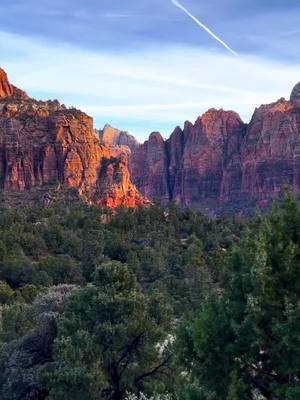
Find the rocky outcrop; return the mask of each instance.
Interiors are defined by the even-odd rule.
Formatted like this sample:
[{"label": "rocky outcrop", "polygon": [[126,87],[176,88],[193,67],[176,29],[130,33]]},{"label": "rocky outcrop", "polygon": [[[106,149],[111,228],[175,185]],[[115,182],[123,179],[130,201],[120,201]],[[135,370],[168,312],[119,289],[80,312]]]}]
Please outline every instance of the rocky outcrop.
[{"label": "rocky outcrop", "polygon": [[47,201],[51,198],[50,191],[64,189],[75,191],[87,201],[102,206],[116,207],[121,206],[133,207],[147,203],[146,197],[151,200],[158,199],[164,203],[173,201],[180,205],[200,208],[212,215],[223,213],[245,213],[258,206],[263,208],[268,207],[273,199],[281,195],[283,186],[286,184],[300,197],[300,84],[296,85],[289,100],[281,99],[274,103],[257,108],[249,124],[244,124],[236,112],[211,109],[192,123],[187,121],[183,128],[177,127],[168,139],[164,140],[159,132],[152,133],[147,141],[141,145],[129,134],[106,125],[102,131],[94,131],[91,117],[73,108],[68,109],[57,101],[42,102],[29,98],[27,94],[9,83],[6,73],[0,69],[0,206],[14,198],[23,203],[30,199],[45,197]]},{"label": "rocky outcrop", "polygon": [[0,69],[0,99],[1,99],[12,96],[16,96],[21,97],[24,99],[28,99],[28,97],[26,93],[21,90],[17,88],[9,82],[8,77],[5,71],[1,68]]},{"label": "rocky outcrop", "polygon": [[145,143],[134,151],[130,159],[130,168],[131,172],[134,177],[135,183],[140,189],[145,197],[151,199],[160,199],[166,202],[170,200],[168,173],[168,158],[167,145],[159,132],[153,132]]},{"label": "rocky outcrop", "polygon": [[96,135],[98,135],[101,143],[112,150],[117,155],[127,154],[130,155],[134,151],[135,151],[139,144],[135,137],[131,135],[125,131],[121,131],[115,128],[108,124],[106,124],[102,130],[96,131]]},{"label": "rocky outcrop", "polygon": [[287,184],[296,195],[300,195],[300,83],[293,90],[289,101],[282,99],[270,105],[264,105],[256,109],[250,123],[246,126],[235,112],[211,109],[194,123],[186,122],[183,129],[177,127],[165,142],[158,133],[151,134],[149,140],[134,151],[131,160],[131,168],[133,181],[141,192],[151,199],[158,198],[165,202],[171,200],[181,205],[198,207],[212,214],[223,212],[245,212],[256,207],[268,207],[272,200],[282,193],[283,186]]},{"label": "rocky outcrop", "polygon": [[4,97],[12,96],[14,91],[13,88],[13,86],[9,83],[8,78],[6,72],[2,69],[0,67],[0,98],[6,98]]},{"label": "rocky outcrop", "polygon": [[94,197],[94,202],[99,205],[107,206],[113,209],[122,206],[133,208],[140,205],[145,205],[149,203],[145,198],[141,196],[136,187],[131,181],[131,178],[128,167],[128,157],[124,156],[116,158],[112,158],[104,160],[101,167],[99,177],[97,184],[97,190]]},{"label": "rocky outcrop", "polygon": [[[115,207],[121,205],[132,207],[146,203],[131,182],[127,165],[126,157],[116,159],[114,153],[107,147],[101,144],[94,134],[93,119],[75,108],[68,109],[57,101],[50,101],[44,102],[31,99],[23,92],[11,85],[8,81],[6,74],[2,72],[0,108],[0,184],[1,194],[18,193],[35,193],[40,194],[41,190],[60,186],[69,189],[76,189],[80,195],[87,200],[105,206]],[[114,173],[110,172],[113,165]]]},{"label": "rocky outcrop", "polygon": [[244,134],[245,126],[238,115],[233,112],[211,109],[194,123],[186,122],[183,130],[177,127],[168,140],[164,141],[159,133],[151,134],[149,140],[134,152],[131,159],[131,168],[133,180],[142,193],[151,199],[158,198],[165,202],[171,200],[181,205],[190,206],[215,207],[220,199],[230,195],[234,191],[234,187],[228,186],[223,181],[226,169],[234,168],[231,164],[234,157],[238,157],[240,142]]},{"label": "rocky outcrop", "polygon": [[246,136],[241,151],[241,169],[242,175],[241,192],[267,202],[281,192],[283,184],[287,184],[297,195],[300,191],[300,183],[299,179],[300,171],[300,104],[296,100],[297,95],[294,88],[291,98],[291,102],[281,98],[278,102],[268,105],[262,106],[256,110],[248,127]]},{"label": "rocky outcrop", "polygon": [[295,105],[299,105],[300,103],[300,81],[294,88],[292,91],[290,98],[290,102]]}]

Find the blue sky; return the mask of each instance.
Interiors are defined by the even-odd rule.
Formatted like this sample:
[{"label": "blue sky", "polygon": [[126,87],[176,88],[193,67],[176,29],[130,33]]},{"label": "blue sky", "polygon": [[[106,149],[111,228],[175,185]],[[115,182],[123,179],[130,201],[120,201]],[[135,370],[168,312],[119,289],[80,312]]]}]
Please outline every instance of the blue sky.
[{"label": "blue sky", "polygon": [[28,92],[31,96],[44,99],[57,98],[67,105],[79,107],[94,117],[96,127],[100,128],[106,123],[128,130],[143,141],[152,130],[159,130],[167,137],[176,125],[182,125],[185,120],[194,120],[205,111],[212,107],[237,110],[245,121],[249,120],[255,106],[275,100],[282,96],[288,97],[292,87],[300,80],[300,4],[298,0],[180,0],[183,5],[238,53],[238,58],[232,55],[168,0],[0,0],[0,65],[6,69],[12,81]]}]

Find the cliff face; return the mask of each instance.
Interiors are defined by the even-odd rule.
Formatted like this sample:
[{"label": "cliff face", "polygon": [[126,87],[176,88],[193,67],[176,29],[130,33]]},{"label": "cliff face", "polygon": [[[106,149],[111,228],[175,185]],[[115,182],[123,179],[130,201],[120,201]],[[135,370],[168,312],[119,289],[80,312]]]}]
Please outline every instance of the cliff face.
[{"label": "cliff face", "polygon": [[300,83],[293,89],[290,100],[281,99],[275,103],[257,108],[249,124],[245,125],[235,112],[211,109],[193,123],[186,122],[183,129],[177,127],[168,139],[164,140],[159,132],[152,133],[147,141],[141,145],[130,135],[106,125],[103,131],[94,131],[91,117],[75,109],[68,109],[57,101],[36,101],[10,83],[5,72],[0,68],[0,205],[9,203],[15,194],[22,203],[32,198],[44,196],[50,190],[60,188],[74,189],[89,202],[114,208],[122,205],[130,207],[148,203],[146,199],[158,199],[165,203],[172,201],[184,206],[197,207],[213,215],[224,212],[246,212],[255,206],[267,207],[272,199],[280,195],[284,184],[288,184],[296,195],[300,195]]},{"label": "cliff face", "polygon": [[266,202],[280,193],[282,189],[282,184],[288,184],[295,193],[299,195],[300,187],[299,175],[300,173],[300,101],[294,101],[292,96],[291,102],[281,98],[277,103],[259,107],[255,112],[247,130],[247,134],[245,138],[241,152],[241,166],[242,174],[241,191]]},{"label": "cliff face", "polygon": [[142,193],[151,199],[158,198],[165,202],[171,200],[181,205],[190,206],[196,205],[204,207],[215,207],[220,199],[233,193],[235,189],[234,185],[239,186],[238,182],[227,186],[223,180],[227,169],[232,169],[232,178],[235,174],[233,162],[234,158],[238,157],[240,142],[244,134],[245,126],[238,115],[233,112],[211,109],[194,123],[186,122],[183,130],[177,127],[168,140],[164,141],[159,133],[151,134],[149,139],[133,153],[131,160],[131,168],[133,180]]},{"label": "cliff face", "polygon": [[[68,188],[75,188],[81,196],[94,203],[113,207],[121,205],[132,207],[145,202],[131,182],[127,166],[127,161],[123,159],[117,159],[110,149],[100,144],[94,133],[92,119],[85,114],[75,109],[68,109],[55,101],[42,102],[31,99],[23,92],[13,86],[8,81],[6,75],[3,70],[0,74],[1,79],[0,91],[0,186],[2,194],[26,192],[31,193],[40,189],[62,186]],[[116,165],[114,174],[110,175],[111,165]],[[105,181],[105,192],[101,190]]]},{"label": "cliff face", "polygon": [[102,130],[96,130],[96,133],[99,137],[100,143],[111,149],[116,155],[120,155],[124,154],[130,155],[134,151],[135,151],[139,144],[135,137],[131,135],[125,131],[121,131],[113,127],[108,124],[106,124]]},{"label": "cliff face", "polygon": [[149,140],[135,150],[130,159],[130,169],[136,185],[140,188],[144,196],[150,199],[161,199],[165,202],[170,200],[168,173],[168,159],[167,146],[161,135],[155,132],[150,135]]},{"label": "cliff face", "polygon": [[8,77],[5,71],[1,68],[0,69],[0,100],[14,95],[14,96],[21,97],[24,99],[28,99],[28,98],[27,94],[13,85],[9,83]]},{"label": "cliff face", "polygon": [[257,206],[265,207],[282,192],[282,188],[286,183],[298,195],[300,191],[300,83],[293,90],[290,100],[281,99],[275,103],[257,108],[249,125],[244,124],[237,113],[211,109],[194,123],[186,122],[183,130],[177,127],[168,140],[164,141],[159,133],[151,134],[150,139],[134,151],[131,160],[132,179],[140,191],[151,199],[158,198],[164,201],[172,200],[179,204],[199,207],[213,214],[220,212],[243,212],[249,208]]}]

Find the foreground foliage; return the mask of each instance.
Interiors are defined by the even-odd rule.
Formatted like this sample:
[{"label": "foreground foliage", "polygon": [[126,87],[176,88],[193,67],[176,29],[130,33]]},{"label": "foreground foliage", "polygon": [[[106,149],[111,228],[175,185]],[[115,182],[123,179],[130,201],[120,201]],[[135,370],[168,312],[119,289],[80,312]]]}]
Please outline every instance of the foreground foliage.
[{"label": "foreground foliage", "polygon": [[259,393],[267,399],[277,399],[296,400],[300,398],[300,206],[294,199],[288,196],[282,207],[276,206],[271,215],[262,220],[257,231],[249,230],[243,237],[239,244],[233,247],[224,263],[221,284],[224,291],[221,296],[212,294],[200,313],[181,329],[178,346],[181,354],[181,359],[189,370],[198,387],[198,397],[202,399],[218,399],[222,398],[230,400],[252,399],[254,393]]},{"label": "foreground foliage", "polygon": [[266,399],[295,400],[300,398],[300,206],[289,194],[281,205],[276,205],[270,215],[243,222],[237,219],[211,220],[199,213],[171,206],[166,209],[154,205],[148,209],[121,210],[113,217],[106,211],[75,202],[71,205],[62,203],[45,209],[35,208],[0,211],[0,398],[4,400],[37,399],[120,400],[131,398],[152,398],[210,400],[239,400]]}]

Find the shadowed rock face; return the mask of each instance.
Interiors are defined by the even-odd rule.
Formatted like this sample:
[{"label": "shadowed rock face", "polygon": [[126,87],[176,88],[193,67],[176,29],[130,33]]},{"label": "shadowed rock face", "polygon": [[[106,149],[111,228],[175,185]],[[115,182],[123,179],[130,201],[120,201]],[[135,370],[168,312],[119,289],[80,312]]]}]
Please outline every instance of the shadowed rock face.
[{"label": "shadowed rock face", "polygon": [[[239,156],[239,147],[245,130],[245,126],[238,115],[233,112],[211,109],[194,123],[186,122],[183,130],[177,127],[168,140],[164,141],[159,133],[151,134],[149,140],[137,149],[131,157],[131,168],[133,180],[142,193],[151,199],[158,198],[165,202],[171,200],[179,204],[187,206],[200,206],[205,208],[212,204],[214,208],[222,198],[232,196],[235,190],[240,187],[240,177],[233,160]],[[224,181],[226,169],[234,182],[229,185]]]},{"label": "shadowed rock face", "polygon": [[[89,201],[102,205],[114,207],[121,205],[132,207],[146,202],[131,182],[127,165],[126,158],[116,158],[110,149],[102,145],[94,134],[92,118],[75,109],[68,109],[57,101],[50,101],[44,102],[31,99],[24,93],[10,84],[4,71],[0,70],[1,83],[0,92],[0,191],[6,194],[18,192],[30,193],[37,189],[61,186],[78,190],[79,194]],[[114,165],[115,171],[108,180],[110,173],[110,165]],[[100,190],[105,186],[105,192]]]},{"label": "shadowed rock face", "polygon": [[294,88],[291,94],[290,101],[291,103],[296,104],[300,104],[300,81]]},{"label": "shadowed rock face", "polygon": [[264,105],[256,109],[250,123],[246,126],[235,112],[211,109],[194,123],[186,122],[183,129],[177,127],[168,140],[164,141],[158,133],[150,136],[149,140],[134,151],[131,160],[131,168],[133,181],[141,192],[151,199],[158,198],[164,201],[172,200],[179,204],[199,207],[212,214],[220,212],[245,212],[256,206],[267,207],[272,199],[280,195],[283,187],[286,183],[298,196],[300,192],[300,83],[293,90],[289,101],[282,99],[270,105]]}]

